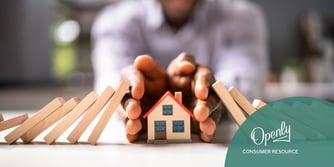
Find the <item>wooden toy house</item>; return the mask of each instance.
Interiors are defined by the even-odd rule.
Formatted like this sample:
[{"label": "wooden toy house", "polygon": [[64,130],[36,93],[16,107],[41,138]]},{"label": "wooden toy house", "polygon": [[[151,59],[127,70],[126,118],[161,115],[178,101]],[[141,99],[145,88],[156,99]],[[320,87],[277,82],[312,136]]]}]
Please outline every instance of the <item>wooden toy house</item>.
[{"label": "wooden toy house", "polygon": [[182,95],[180,92],[176,92],[175,98],[171,93],[167,91],[159,100],[144,116],[144,118],[147,118],[148,128],[147,132],[148,134],[147,143],[163,143],[184,142],[191,142],[191,117],[194,118],[194,116],[182,103]]}]

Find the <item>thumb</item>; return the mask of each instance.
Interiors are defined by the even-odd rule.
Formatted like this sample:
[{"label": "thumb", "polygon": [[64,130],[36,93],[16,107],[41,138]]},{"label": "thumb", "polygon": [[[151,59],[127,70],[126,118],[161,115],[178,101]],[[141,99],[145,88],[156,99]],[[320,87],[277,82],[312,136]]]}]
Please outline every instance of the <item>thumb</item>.
[{"label": "thumb", "polygon": [[168,67],[167,71],[168,71],[169,74],[176,75],[189,75],[193,74],[196,70],[196,64],[195,60],[193,56],[185,52],[179,54],[179,56],[172,61]]}]

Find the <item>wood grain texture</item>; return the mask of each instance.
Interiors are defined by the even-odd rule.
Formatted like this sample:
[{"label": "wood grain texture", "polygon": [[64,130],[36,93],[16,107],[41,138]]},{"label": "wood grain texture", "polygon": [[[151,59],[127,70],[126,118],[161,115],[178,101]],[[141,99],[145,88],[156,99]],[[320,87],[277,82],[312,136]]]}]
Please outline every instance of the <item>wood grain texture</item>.
[{"label": "wood grain texture", "polygon": [[41,109],[29,119],[25,121],[25,122],[15,129],[10,133],[6,136],[5,135],[5,139],[9,145],[15,142],[25,133],[39,122],[55,111],[58,108],[63,105],[65,101],[63,98],[59,97],[57,97]]},{"label": "wood grain texture", "polygon": [[224,85],[221,81],[216,81],[212,86],[218,96],[224,104],[228,111],[232,116],[235,122],[240,126],[246,119],[245,115],[243,113],[236,103],[235,102],[232,97],[227,90]]},{"label": "wood grain texture", "polygon": [[257,111],[258,110],[254,107],[252,105],[247,99],[246,97],[242,95],[240,91],[236,88],[234,87],[230,87],[228,90],[235,102],[237,102],[237,103],[249,116],[253,114],[253,113]]},{"label": "wood grain texture", "polygon": [[73,144],[74,143],[76,143],[83,133],[91,123],[94,119],[107,103],[109,100],[113,95],[115,91],[114,89],[109,86],[108,86],[101,95],[86,113],[75,128],[74,128],[70,134],[67,139]]},{"label": "wood grain texture", "polygon": [[21,124],[28,119],[28,115],[26,114],[22,115],[3,121],[0,122],[0,131],[1,131],[17,126]]},{"label": "wood grain texture", "polygon": [[98,96],[94,91],[92,91],[69,113],[64,118],[61,122],[44,137],[44,141],[45,140],[47,144],[51,144],[55,142],[57,138],[73,124],[89,107],[94,103]]},{"label": "wood grain texture", "polygon": [[117,90],[111,99],[109,103],[102,116],[93,130],[88,139],[88,142],[95,145],[96,143],[97,145],[97,141],[105,127],[106,126],[115,110],[120,103],[125,94],[129,91],[129,87],[130,87],[129,83],[125,81],[122,81],[119,86]]},{"label": "wood grain texture", "polygon": [[73,109],[80,101],[81,100],[77,97],[74,97],[69,100],[62,106],[43,120],[39,122],[39,123],[29,130],[23,135],[21,137],[24,143],[29,143],[34,140],[37,136],[52,125],[59,120]]}]

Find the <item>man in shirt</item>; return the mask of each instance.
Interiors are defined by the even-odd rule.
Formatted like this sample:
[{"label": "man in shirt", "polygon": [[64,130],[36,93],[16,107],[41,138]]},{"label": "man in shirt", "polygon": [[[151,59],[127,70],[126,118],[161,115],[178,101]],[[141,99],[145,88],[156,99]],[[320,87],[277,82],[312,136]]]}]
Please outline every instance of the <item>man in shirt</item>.
[{"label": "man in shirt", "polygon": [[[257,6],[247,1],[241,0],[135,0],[131,1],[124,1],[106,8],[98,17],[93,28],[93,63],[95,74],[95,88],[99,93],[108,85],[116,86],[120,78],[127,80],[131,83],[131,97],[124,102],[125,115],[129,118],[126,124],[127,138],[131,141],[137,140],[139,132],[145,128],[140,115],[147,111],[166,90],[181,90],[185,95],[185,105],[193,111],[195,116],[193,123],[195,130],[199,130],[203,141],[211,141],[215,132],[216,124],[219,120],[221,115],[221,104],[215,94],[211,91],[210,86],[216,79],[223,81],[225,85],[238,87],[248,98],[260,97],[264,85],[264,81],[267,68],[266,41],[264,22],[262,15]],[[147,55],[136,57],[143,54],[151,55]]]}]

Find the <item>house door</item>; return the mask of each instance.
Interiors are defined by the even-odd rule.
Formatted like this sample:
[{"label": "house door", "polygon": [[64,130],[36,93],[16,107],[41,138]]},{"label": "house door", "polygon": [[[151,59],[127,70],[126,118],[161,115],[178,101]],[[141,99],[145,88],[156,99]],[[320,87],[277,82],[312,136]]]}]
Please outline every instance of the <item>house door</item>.
[{"label": "house door", "polygon": [[166,140],[166,121],[155,121],[155,140]]}]

